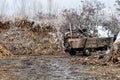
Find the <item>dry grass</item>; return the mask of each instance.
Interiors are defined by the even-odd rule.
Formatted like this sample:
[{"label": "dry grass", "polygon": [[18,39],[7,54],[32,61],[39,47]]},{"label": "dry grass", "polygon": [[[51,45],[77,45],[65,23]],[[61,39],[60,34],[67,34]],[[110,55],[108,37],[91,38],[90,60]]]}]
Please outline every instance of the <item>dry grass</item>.
[{"label": "dry grass", "polygon": [[9,57],[14,55],[10,52],[11,51],[5,50],[7,49],[0,44],[0,58]]}]

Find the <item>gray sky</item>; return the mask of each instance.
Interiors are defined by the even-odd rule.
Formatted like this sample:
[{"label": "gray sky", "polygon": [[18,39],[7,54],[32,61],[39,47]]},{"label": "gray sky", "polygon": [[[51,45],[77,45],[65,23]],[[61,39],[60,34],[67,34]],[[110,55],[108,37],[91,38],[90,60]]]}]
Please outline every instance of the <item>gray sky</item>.
[{"label": "gray sky", "polygon": [[[66,9],[71,8],[79,8],[79,7],[81,0],[53,0],[54,8],[55,9],[61,9],[59,10],[63,9],[68,8]],[[116,0],[97,0],[102,2],[105,3],[106,7],[113,7],[114,4]],[[48,3],[45,3],[48,1],[46,0],[41,0],[41,1],[43,5]],[[44,7],[46,7],[45,5]]]},{"label": "gray sky", "polygon": [[[62,10],[63,9],[68,8],[66,9],[70,8],[73,8],[78,9],[80,5],[80,1],[82,0],[53,0],[53,4],[52,2],[53,6],[53,12],[57,12]],[[5,13],[3,12],[10,14],[8,13],[13,13],[19,11],[18,7],[19,8],[20,7],[19,2],[20,4],[20,0],[6,0],[8,2],[5,4],[4,3],[5,0],[1,0],[0,1],[0,5],[1,9],[0,7],[1,12]],[[49,0],[26,0],[27,2],[27,9],[29,9],[28,13],[35,12],[31,10],[35,9],[33,7],[34,6],[38,7],[36,9],[38,11],[42,11],[47,12],[48,8],[47,1]],[[104,3],[105,3],[106,7],[113,7],[113,5],[115,2],[115,0],[98,0],[100,1]],[[5,7],[5,11],[1,6],[1,5],[5,5],[6,8]],[[34,2],[35,4],[36,5],[33,4]]]},{"label": "gray sky", "polygon": [[[63,7],[70,8],[73,7],[71,8],[76,8],[80,5],[80,1],[82,0],[52,0],[55,2],[60,6]],[[104,3],[105,3],[106,6],[108,6],[112,7],[115,2],[115,0],[98,0],[100,1]]]}]

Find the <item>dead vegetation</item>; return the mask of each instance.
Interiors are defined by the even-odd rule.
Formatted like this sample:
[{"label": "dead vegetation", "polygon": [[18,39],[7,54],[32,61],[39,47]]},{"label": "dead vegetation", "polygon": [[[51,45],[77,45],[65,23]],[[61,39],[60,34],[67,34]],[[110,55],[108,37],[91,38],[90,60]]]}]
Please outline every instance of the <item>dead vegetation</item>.
[{"label": "dead vegetation", "polygon": [[[107,57],[107,61],[109,62],[116,63],[120,63],[120,48],[119,50],[120,46],[120,43],[116,43],[118,44],[113,44],[112,48],[111,49],[110,55]],[[116,48],[117,46],[117,50]]]},{"label": "dead vegetation", "polygon": [[[5,45],[5,46],[12,54],[17,55],[32,55],[49,54],[53,54],[56,50],[57,52],[57,45],[54,40],[55,35],[55,31],[54,26],[47,24],[49,25],[47,25],[43,23],[41,25],[40,21],[39,23],[34,23],[36,22],[25,19],[19,20],[21,19],[16,19],[15,21],[10,24],[11,23],[5,22],[4,25],[1,21],[1,25],[0,27],[2,31],[0,34],[1,34],[0,37],[1,38],[0,42]],[[9,26],[9,28],[7,27],[5,26]]]},{"label": "dead vegetation", "polygon": [[[71,59],[71,61],[67,63],[69,63],[74,65],[77,64],[87,65],[91,65],[96,66],[94,65],[99,66],[108,66],[115,65],[119,66],[118,56],[116,57],[115,55],[115,57],[112,55],[110,55],[110,58],[109,56],[105,56],[104,57],[104,52],[96,52],[94,53],[90,56],[86,57],[84,56],[79,58],[75,58]],[[108,58],[108,57],[109,57],[109,61]]]},{"label": "dead vegetation", "polygon": [[[100,2],[85,0],[86,1],[83,1],[81,6],[84,6],[78,11],[73,9],[63,11],[62,14],[56,15],[52,17],[52,14],[45,15],[41,13],[36,17],[40,19],[39,20],[35,19],[35,21],[30,20],[26,17],[27,18],[19,19],[17,18],[14,20],[2,20],[0,16],[0,60],[1,58],[4,60],[1,60],[0,64],[0,79],[3,79],[8,80],[12,78],[12,80],[17,80],[19,77],[21,80],[28,79],[36,79],[34,80],[41,79],[49,79],[53,76],[53,79],[59,79],[64,80],[69,79],[84,80],[91,80],[95,79],[99,80],[119,80],[120,78],[120,74],[119,76],[120,70],[120,52],[119,47],[120,49],[120,43],[114,44],[113,45],[111,49],[109,54],[104,54],[107,52],[103,51],[97,51],[93,52],[90,56],[79,55],[75,56],[65,56],[69,53],[66,53],[62,52],[64,49],[64,35],[68,32],[70,35],[72,31],[72,36],[67,36],[70,38],[88,38],[99,37],[97,26],[102,26],[105,30],[109,30],[108,34],[110,32],[114,34],[118,32],[120,28],[119,27],[119,20],[117,16],[116,18],[116,12],[114,15],[112,12],[112,16],[108,15],[104,15],[104,6],[105,5]],[[19,17],[23,17],[25,16],[26,4],[25,0],[23,0],[22,4],[20,12],[21,12],[21,16]],[[52,19],[56,21],[54,21],[46,22],[48,21]],[[102,45],[103,41],[99,43]],[[115,49],[117,45],[118,49]],[[57,51],[57,50],[61,51],[61,53]],[[110,16],[108,21],[108,16]],[[7,58],[8,59],[3,59],[3,58]],[[78,34],[74,33],[78,32]],[[56,54],[58,55],[60,56],[56,56]],[[8,58],[12,57],[12,59]],[[98,42],[94,43],[97,44]],[[38,11],[33,11],[36,12]],[[45,22],[43,21],[46,20]]]},{"label": "dead vegetation", "polygon": [[[55,30],[54,25],[47,24],[43,23],[35,23],[34,21],[30,21],[26,19],[20,20],[21,19],[16,19],[15,22],[10,23],[10,21],[4,22],[5,23],[0,22],[1,35],[0,36],[1,39],[0,42],[5,45],[6,49],[1,46],[0,48],[1,48],[0,50],[2,50],[1,52],[1,56],[21,55],[40,55],[44,54],[44,55],[48,54],[52,54],[52,55],[57,53],[58,47],[58,46],[55,39],[55,34],[56,28]],[[114,63],[118,62],[119,60],[120,55],[117,53],[119,53],[119,49],[118,51],[114,51],[113,47],[112,49],[111,47],[111,53],[110,55],[106,57],[104,54],[106,52],[103,52],[99,51],[92,54],[91,56],[87,57],[80,58],[79,60],[74,59],[73,62],[73,63],[80,62],[82,64],[87,65],[85,64],[98,65],[107,65],[111,60]]]},{"label": "dead vegetation", "polygon": [[2,22],[0,20],[0,32],[3,30],[11,28],[10,27],[10,21]]},{"label": "dead vegetation", "polygon": [[9,57],[14,55],[10,52],[11,51],[6,50],[5,46],[4,48],[3,45],[0,44],[0,58]]}]

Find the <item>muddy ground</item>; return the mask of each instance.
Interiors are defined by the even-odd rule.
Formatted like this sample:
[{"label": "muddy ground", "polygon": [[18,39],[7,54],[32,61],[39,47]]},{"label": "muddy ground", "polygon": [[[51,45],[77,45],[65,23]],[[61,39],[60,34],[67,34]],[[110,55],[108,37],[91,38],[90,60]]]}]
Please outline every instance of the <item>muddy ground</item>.
[{"label": "muddy ground", "polygon": [[24,56],[14,57],[16,56],[9,58],[1,59],[0,62],[0,80],[120,80],[120,65],[118,64],[111,65],[107,66],[95,65],[86,65],[79,63],[79,59],[83,57],[76,55],[78,56],[72,56],[68,55],[64,54],[66,55],[50,55],[32,56]]}]

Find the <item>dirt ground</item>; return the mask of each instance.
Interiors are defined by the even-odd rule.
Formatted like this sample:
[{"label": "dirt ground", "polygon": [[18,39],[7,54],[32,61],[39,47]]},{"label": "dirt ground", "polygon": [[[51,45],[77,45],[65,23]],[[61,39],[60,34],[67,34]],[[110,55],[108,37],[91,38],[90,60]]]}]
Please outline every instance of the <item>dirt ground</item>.
[{"label": "dirt ground", "polygon": [[16,57],[1,59],[0,62],[0,80],[120,80],[120,65],[117,64],[113,65],[106,66],[94,65],[84,65],[80,63],[79,64],[79,59],[83,57],[79,56],[76,56],[64,55],[43,55],[39,56],[24,56]]}]

